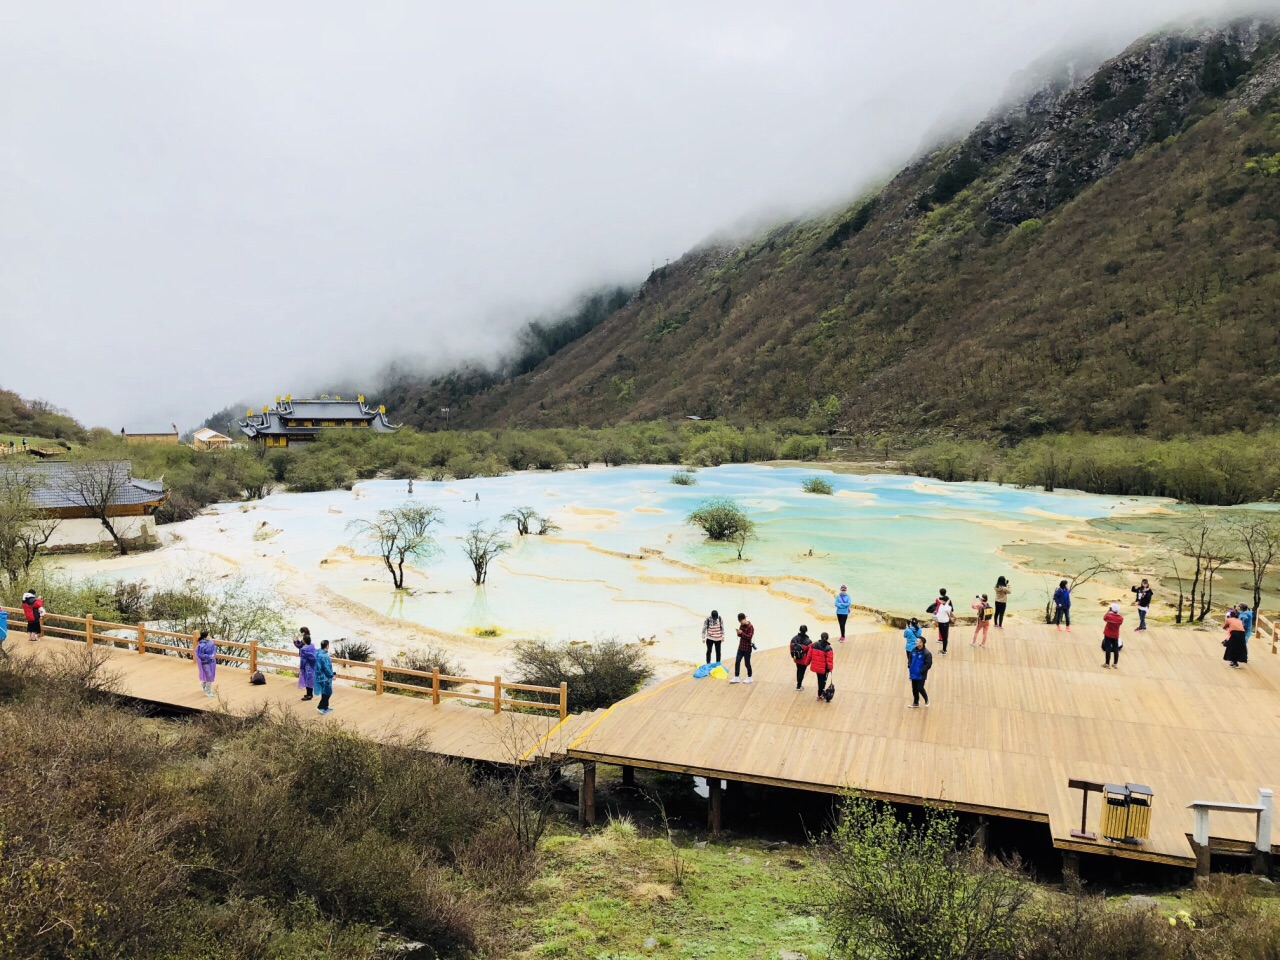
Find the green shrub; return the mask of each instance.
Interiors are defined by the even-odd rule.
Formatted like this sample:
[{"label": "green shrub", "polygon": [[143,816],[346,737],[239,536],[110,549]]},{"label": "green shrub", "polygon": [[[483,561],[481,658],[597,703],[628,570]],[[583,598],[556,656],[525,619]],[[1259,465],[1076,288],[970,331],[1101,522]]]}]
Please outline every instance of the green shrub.
[{"label": "green shrub", "polygon": [[376,651],[370,642],[362,640],[355,640],[341,639],[334,645],[333,656],[342,659],[364,663],[368,663],[374,660]]},{"label": "green shrub", "polygon": [[[442,675],[461,677],[466,675],[464,666],[445,651],[432,644],[397,653],[394,659],[394,665],[400,667],[429,674],[437,668]],[[432,679],[428,677],[418,677],[410,675],[390,674],[386,679],[399,683],[425,688],[429,691],[432,687]],[[460,685],[456,682],[441,680],[440,689],[452,689]],[[389,691],[399,693],[405,691]]]},{"label": "green shrub", "polygon": [[[562,682],[568,684],[568,707],[571,712],[587,711],[609,706],[634,693],[653,676],[653,672],[643,648],[637,645],[626,644],[615,638],[606,638],[590,643],[554,643],[543,640],[529,640],[518,643],[514,651],[514,663],[518,682],[539,686],[558,687]],[[540,698],[536,694],[516,692],[517,697],[528,699]]]},{"label": "green shrub", "polygon": [[695,473],[690,469],[683,469],[675,472],[669,477],[672,484],[683,486],[690,486],[695,485],[697,481]]},{"label": "green shrub", "polygon": [[832,495],[834,491],[833,487],[829,481],[822,477],[818,476],[814,476],[806,479],[802,485],[805,492],[816,494],[828,495]]}]

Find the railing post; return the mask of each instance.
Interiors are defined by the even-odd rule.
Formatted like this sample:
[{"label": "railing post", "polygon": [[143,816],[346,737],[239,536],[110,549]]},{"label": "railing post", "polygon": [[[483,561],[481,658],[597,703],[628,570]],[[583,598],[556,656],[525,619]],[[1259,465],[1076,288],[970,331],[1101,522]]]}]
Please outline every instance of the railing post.
[{"label": "railing post", "polygon": [[432,697],[433,705],[439,705],[440,701],[440,671],[438,666],[433,668],[432,675]]},{"label": "railing post", "polygon": [[383,687],[384,677],[384,661],[378,658],[375,662],[375,691],[376,695],[382,695],[384,691]]},{"label": "railing post", "polygon": [[501,710],[501,697],[502,689],[500,676],[495,676],[494,681],[494,711],[495,715],[499,714]]},{"label": "railing post", "polygon": [[137,638],[138,654],[145,654],[147,630],[144,622],[139,622],[136,629],[137,633]]},{"label": "railing post", "polygon": [[567,682],[561,682],[560,687],[559,716],[562,721],[567,718]]},{"label": "railing post", "polygon": [[90,614],[85,617],[85,637],[87,646],[92,646],[94,642],[94,638],[93,625],[94,621],[93,616]]},{"label": "railing post", "polygon": [[256,638],[251,638],[249,642],[249,668],[251,673],[257,672],[258,668],[258,642]]}]

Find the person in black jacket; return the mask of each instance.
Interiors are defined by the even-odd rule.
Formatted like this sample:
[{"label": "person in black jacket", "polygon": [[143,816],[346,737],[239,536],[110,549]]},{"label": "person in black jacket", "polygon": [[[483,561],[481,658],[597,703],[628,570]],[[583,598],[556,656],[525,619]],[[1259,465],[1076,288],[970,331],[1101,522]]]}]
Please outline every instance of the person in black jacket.
[{"label": "person in black jacket", "polygon": [[1146,631],[1146,617],[1149,611],[1153,597],[1153,592],[1146,578],[1143,578],[1140,585],[1131,587],[1131,592],[1135,594],[1135,600],[1139,616],[1139,625],[1135,630],[1140,631]]},{"label": "person in black jacket", "polygon": [[812,642],[808,635],[806,625],[801,625],[797,634],[791,639],[789,652],[797,668],[796,675],[797,681],[796,690],[800,691],[803,686],[803,681],[806,669],[810,662],[810,653]]}]

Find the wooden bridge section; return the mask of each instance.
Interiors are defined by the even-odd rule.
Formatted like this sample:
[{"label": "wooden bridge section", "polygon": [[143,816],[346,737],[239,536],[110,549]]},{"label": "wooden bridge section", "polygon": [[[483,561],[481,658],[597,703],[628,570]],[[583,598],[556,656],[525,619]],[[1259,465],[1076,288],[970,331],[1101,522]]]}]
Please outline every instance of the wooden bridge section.
[{"label": "wooden bridge section", "polygon": [[[124,696],[154,704],[190,711],[225,710],[242,716],[267,708],[285,710],[314,723],[339,723],[353,731],[384,742],[421,742],[429,752],[476,761],[508,764],[559,754],[573,731],[587,717],[567,715],[567,687],[554,688],[444,675],[333,657],[337,680],[330,716],[318,715],[317,699],[302,703],[296,679],[297,651],[267,647],[254,641],[239,643],[219,641],[215,697],[204,696],[190,652],[195,638],[190,635],[56,614],[46,616],[44,639],[28,641],[20,611],[2,607],[9,615],[9,637],[3,648],[11,656],[49,658],[82,655],[91,648],[107,658],[103,669],[113,680],[112,689]],[[257,686],[248,682],[252,671],[260,669],[266,682]],[[510,696],[521,691],[542,699],[528,700]]]},{"label": "wooden bridge section", "polygon": [[[750,685],[684,676],[627,699],[583,726],[566,747],[571,758],[813,791],[856,791],[900,802],[940,801],[966,812],[1046,822],[1059,849],[1195,866],[1190,841],[1193,801],[1255,804],[1261,787],[1280,787],[1280,663],[1269,634],[1252,638],[1249,666],[1234,670],[1222,661],[1221,630],[1154,628],[1140,634],[1127,630],[1119,670],[1102,669],[1100,617],[1082,615],[1073,633],[1011,620],[1004,631],[992,630],[986,650],[969,646],[971,627],[957,626],[947,657],[931,639],[934,665],[927,684],[932,706],[913,710],[901,633],[868,634],[836,646],[834,680],[839,690],[832,703],[816,702],[813,677],[796,693],[795,670],[784,648],[756,654],[756,682]],[[1069,779],[1149,785],[1155,793],[1150,840],[1138,845],[1072,837],[1081,824],[1081,793],[1068,787]],[[1220,814],[1212,825],[1222,848],[1253,841],[1256,816]],[[1089,832],[1096,832],[1100,805],[1094,797]]]}]

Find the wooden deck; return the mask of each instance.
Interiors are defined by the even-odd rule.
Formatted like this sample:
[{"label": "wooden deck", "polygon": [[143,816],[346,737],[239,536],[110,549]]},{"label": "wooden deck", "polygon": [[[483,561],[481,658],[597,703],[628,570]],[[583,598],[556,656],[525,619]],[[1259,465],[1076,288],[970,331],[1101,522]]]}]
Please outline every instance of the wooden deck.
[{"label": "wooden deck", "polygon": [[[214,699],[203,695],[192,660],[112,647],[100,642],[92,649],[107,657],[114,692],[145,702],[194,711],[223,710],[244,716],[268,707],[289,712],[312,724],[335,724],[384,742],[403,742],[419,738],[429,752],[470,760],[507,764],[560,753],[586,716],[571,716],[563,723],[557,715],[531,714],[507,710],[496,713],[484,703],[468,706],[457,700],[446,700],[434,706],[429,697],[378,694],[372,689],[336,683],[331,716],[317,713],[315,700],[303,704],[294,678],[267,671],[264,685],[250,685],[248,670],[218,665]],[[13,657],[85,656],[88,652],[84,642],[50,637],[31,643],[22,631],[12,631],[3,648]]]},{"label": "wooden deck", "polygon": [[[941,801],[962,810],[1047,823],[1058,848],[1193,866],[1191,801],[1255,803],[1260,787],[1280,788],[1280,656],[1272,655],[1268,637],[1253,638],[1249,665],[1236,671],[1222,661],[1221,631],[1157,628],[1139,634],[1126,630],[1120,670],[1102,670],[1100,617],[1082,614],[1074,633],[1012,620],[1003,632],[994,630],[985,650],[970,647],[966,628],[958,627],[947,657],[930,641],[935,663],[928,680],[931,708],[911,709],[903,640],[898,632],[864,636],[836,647],[834,702],[816,703],[814,679],[807,676],[804,692],[795,692],[794,669],[785,649],[757,653],[756,683],[749,685],[680,677],[623,701],[582,726],[567,746],[571,758],[833,793],[849,788],[897,802]],[[1070,835],[1080,824],[1081,793],[1066,786],[1069,779],[1147,784],[1155,791],[1151,839],[1140,846],[1078,841]],[[1215,839],[1253,842],[1253,817],[1225,814],[1214,819]],[[1090,801],[1090,830],[1098,830],[1099,797]]]}]

